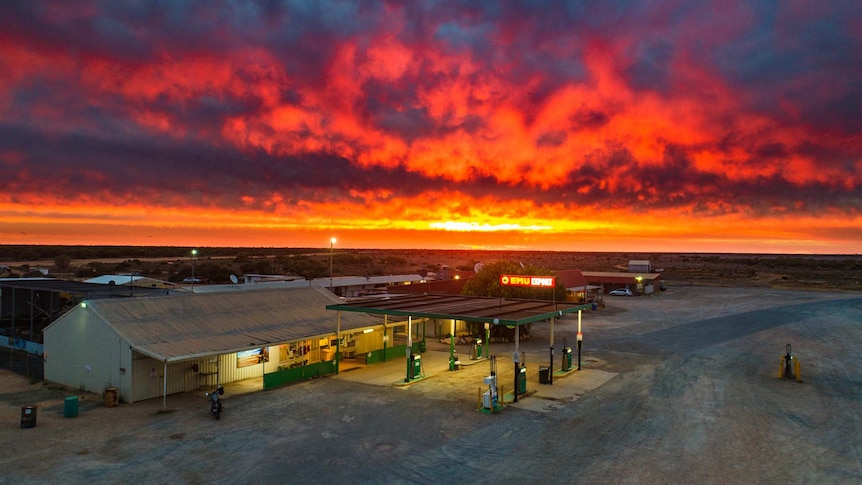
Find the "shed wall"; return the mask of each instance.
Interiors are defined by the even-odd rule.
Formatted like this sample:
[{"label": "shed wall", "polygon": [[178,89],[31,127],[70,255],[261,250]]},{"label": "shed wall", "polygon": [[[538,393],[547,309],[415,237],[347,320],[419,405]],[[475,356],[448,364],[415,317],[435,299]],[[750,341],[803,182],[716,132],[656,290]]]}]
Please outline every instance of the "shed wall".
[{"label": "shed wall", "polygon": [[103,393],[106,387],[119,387],[120,397],[129,395],[129,384],[128,375],[130,352],[127,343],[95,314],[87,308],[78,306],[45,329],[45,380],[58,383],[93,393]]},{"label": "shed wall", "polygon": [[[255,365],[237,368],[236,352],[223,355],[193,359],[167,364],[167,395],[198,390],[210,390],[218,383],[224,384],[251,378],[262,377],[264,370],[261,365]],[[164,390],[164,363],[134,351],[133,380],[135,384],[133,399],[135,401],[162,397]],[[277,362],[272,357],[266,365],[267,373],[277,369]]]}]

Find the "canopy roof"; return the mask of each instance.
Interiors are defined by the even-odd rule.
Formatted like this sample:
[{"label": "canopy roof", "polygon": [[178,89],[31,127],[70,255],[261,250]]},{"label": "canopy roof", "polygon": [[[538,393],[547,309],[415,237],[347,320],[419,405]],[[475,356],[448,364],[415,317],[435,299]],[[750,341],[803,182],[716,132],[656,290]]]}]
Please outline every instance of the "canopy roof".
[{"label": "canopy roof", "polygon": [[532,300],[478,297],[455,295],[435,294],[431,295],[418,295],[379,299],[372,299],[325,306],[329,310],[400,316],[406,316],[479,322],[485,322],[510,326],[527,324],[552,318],[590,308],[590,304],[577,304],[569,302],[555,302],[548,300]]}]

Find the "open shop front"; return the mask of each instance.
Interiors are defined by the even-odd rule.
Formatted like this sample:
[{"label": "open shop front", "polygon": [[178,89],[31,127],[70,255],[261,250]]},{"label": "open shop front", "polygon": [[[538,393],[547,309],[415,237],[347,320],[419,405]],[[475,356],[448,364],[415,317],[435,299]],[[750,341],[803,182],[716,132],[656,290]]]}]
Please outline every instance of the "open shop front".
[{"label": "open shop front", "polygon": [[341,356],[340,368],[346,365],[365,365],[380,362],[385,362],[405,356],[409,345],[413,352],[420,353],[425,351],[425,344],[427,319],[390,319],[388,315],[384,315],[381,325],[339,332],[340,336],[338,350]]},{"label": "open shop front", "polygon": [[276,367],[263,375],[263,385],[264,389],[272,388],[333,373],[335,372],[335,334],[326,334],[288,342],[275,347],[277,356]]},{"label": "open shop front", "polygon": [[390,361],[405,356],[409,344],[414,353],[425,352],[425,339],[427,319],[401,320],[389,321],[388,317],[384,317],[381,324],[343,330],[338,328],[335,333],[327,334],[290,342],[274,347],[277,351],[277,366],[266,368],[263,387],[267,389],[338,372],[352,367]]}]

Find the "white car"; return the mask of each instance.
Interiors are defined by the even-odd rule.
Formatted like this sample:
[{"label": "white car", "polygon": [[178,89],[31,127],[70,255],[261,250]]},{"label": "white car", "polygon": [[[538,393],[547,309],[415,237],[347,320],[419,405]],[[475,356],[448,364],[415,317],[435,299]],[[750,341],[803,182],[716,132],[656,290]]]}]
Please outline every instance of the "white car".
[{"label": "white car", "polygon": [[629,289],[625,288],[619,288],[609,292],[610,295],[615,296],[632,296],[632,292]]}]

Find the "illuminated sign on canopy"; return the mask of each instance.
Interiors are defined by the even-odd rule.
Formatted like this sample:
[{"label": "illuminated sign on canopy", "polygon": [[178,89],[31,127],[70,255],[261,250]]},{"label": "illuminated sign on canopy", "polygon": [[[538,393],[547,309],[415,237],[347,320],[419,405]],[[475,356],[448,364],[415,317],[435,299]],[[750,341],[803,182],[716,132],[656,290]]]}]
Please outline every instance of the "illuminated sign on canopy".
[{"label": "illuminated sign on canopy", "polygon": [[502,275],[500,279],[500,283],[505,286],[518,286],[541,287],[546,287],[550,288],[555,286],[555,277],[545,276],[535,276],[513,275]]}]

